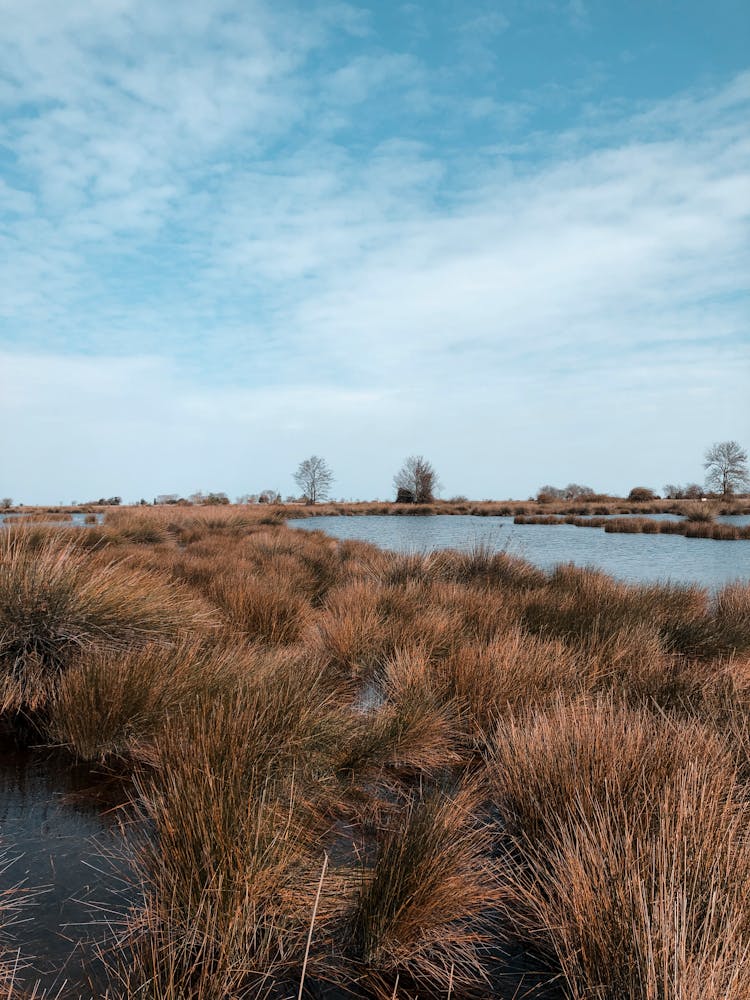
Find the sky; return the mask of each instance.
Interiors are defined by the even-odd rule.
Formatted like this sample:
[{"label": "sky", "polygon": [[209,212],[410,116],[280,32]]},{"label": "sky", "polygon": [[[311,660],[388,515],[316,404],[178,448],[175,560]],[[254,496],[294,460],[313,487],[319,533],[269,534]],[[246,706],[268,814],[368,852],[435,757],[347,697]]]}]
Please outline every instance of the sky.
[{"label": "sky", "polygon": [[436,0],[368,2],[261,0],[0,0],[0,494],[28,504],[217,490],[234,497],[270,488],[291,495],[297,463],[311,454],[323,455],[335,474],[334,498],[389,498],[394,474],[407,455],[423,454],[439,473],[443,497],[526,498],[544,484],[584,483],[607,493],[703,479],[702,454],[712,442],[733,439],[750,448],[750,7],[745,0]]}]

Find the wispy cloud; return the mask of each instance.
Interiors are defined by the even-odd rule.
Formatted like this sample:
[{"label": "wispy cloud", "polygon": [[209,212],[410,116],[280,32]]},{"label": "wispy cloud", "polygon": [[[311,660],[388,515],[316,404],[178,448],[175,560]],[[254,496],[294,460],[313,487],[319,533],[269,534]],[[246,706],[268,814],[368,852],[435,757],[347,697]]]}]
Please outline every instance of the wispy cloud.
[{"label": "wispy cloud", "polygon": [[[594,99],[590,78],[566,82],[577,108],[563,126],[529,127],[550,95],[521,86],[500,95],[479,55],[468,90],[466,67],[431,63],[418,48],[393,44],[375,14],[347,4],[292,6],[208,0],[175,13],[143,0],[20,3],[0,0],[0,16],[13,27],[0,39],[0,154],[2,389],[0,420],[21,428],[10,448],[10,475],[33,491],[65,475],[46,434],[54,413],[65,413],[66,435],[81,448],[128,458],[129,484],[146,481],[159,491],[160,454],[170,452],[169,475],[187,487],[256,487],[229,465],[237,448],[281,487],[296,450],[330,451],[349,468],[346,494],[375,495],[397,448],[439,452],[447,490],[488,494],[499,489],[497,477],[473,455],[496,449],[497,428],[512,429],[514,444],[502,443],[519,469],[501,491],[527,493],[539,479],[601,477],[603,487],[624,488],[622,477],[649,463],[633,445],[631,466],[623,471],[621,455],[638,423],[655,438],[653,465],[676,453],[681,467],[711,439],[750,430],[741,387],[748,373],[747,341],[750,191],[750,72],[688,88],[666,99]],[[456,28],[465,45],[511,34],[515,18],[477,5]],[[350,457],[358,435],[371,440],[367,464]],[[43,472],[26,473],[28,453],[44,457]],[[673,426],[693,428],[698,442],[678,441]],[[589,437],[560,449],[558,435],[584,434]],[[96,493],[83,461],[72,471]],[[563,461],[586,463],[593,469],[564,473]],[[554,448],[541,444],[553,421],[558,439]],[[580,5],[571,5],[570,18],[591,18]],[[116,476],[117,458],[96,465]]]}]

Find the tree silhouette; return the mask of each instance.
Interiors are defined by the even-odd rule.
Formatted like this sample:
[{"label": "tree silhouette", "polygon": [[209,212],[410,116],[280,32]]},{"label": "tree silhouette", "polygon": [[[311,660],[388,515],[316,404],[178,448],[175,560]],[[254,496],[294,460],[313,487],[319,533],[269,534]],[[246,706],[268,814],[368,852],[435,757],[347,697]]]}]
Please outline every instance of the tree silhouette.
[{"label": "tree silhouette", "polygon": [[301,462],[293,478],[299,487],[307,503],[312,504],[327,499],[330,488],[334,480],[334,475],[323,458],[313,455]]},{"label": "tree silhouette", "polygon": [[432,501],[438,488],[438,477],[433,465],[422,456],[410,456],[405,461],[402,467],[394,477],[394,483],[397,493],[397,501],[402,502],[427,503]]},{"label": "tree silhouette", "polygon": [[747,452],[735,441],[725,441],[713,444],[705,453],[704,467],[707,471],[705,480],[707,487],[726,496],[750,484],[750,479],[747,462],[748,458]]}]

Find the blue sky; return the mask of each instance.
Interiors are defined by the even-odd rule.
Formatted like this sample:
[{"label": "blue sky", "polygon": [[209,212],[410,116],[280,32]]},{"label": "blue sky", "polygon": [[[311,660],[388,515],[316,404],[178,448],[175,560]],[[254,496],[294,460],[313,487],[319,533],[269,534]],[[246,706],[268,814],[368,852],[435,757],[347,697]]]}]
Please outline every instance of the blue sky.
[{"label": "blue sky", "polygon": [[297,462],[313,452],[326,456],[336,475],[336,497],[386,497],[403,457],[422,452],[437,466],[445,496],[526,497],[543,483],[584,482],[608,492],[701,479],[705,446],[730,437],[750,446],[750,127],[750,8],[745,2],[551,2],[281,2],[202,0],[180,5],[150,0],[0,0],[0,381],[1,493],[26,503],[216,489],[236,496],[270,487],[291,494]]}]

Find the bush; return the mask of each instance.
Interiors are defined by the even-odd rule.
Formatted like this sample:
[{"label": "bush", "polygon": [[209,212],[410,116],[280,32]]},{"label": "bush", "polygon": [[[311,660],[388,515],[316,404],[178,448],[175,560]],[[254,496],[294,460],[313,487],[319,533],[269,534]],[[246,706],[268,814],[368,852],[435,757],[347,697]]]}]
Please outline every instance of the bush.
[{"label": "bush", "polygon": [[656,494],[652,489],[644,487],[635,487],[630,490],[627,499],[632,502],[647,502],[656,499]]}]

